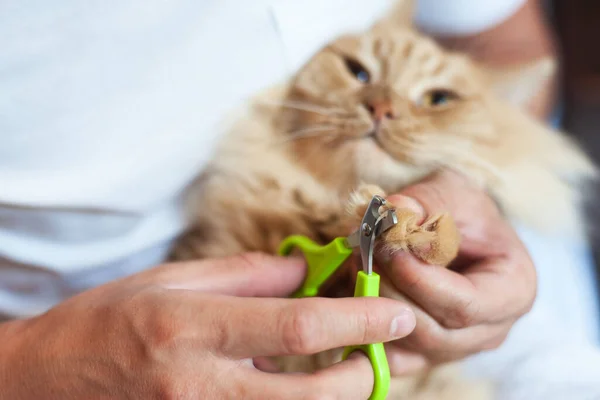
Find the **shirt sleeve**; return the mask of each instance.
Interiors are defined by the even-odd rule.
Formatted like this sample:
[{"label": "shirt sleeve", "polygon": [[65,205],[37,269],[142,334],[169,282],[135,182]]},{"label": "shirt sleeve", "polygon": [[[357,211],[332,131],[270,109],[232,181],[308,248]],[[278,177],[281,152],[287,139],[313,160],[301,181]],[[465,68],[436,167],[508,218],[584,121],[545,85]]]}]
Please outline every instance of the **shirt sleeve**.
[{"label": "shirt sleeve", "polygon": [[417,0],[416,23],[420,29],[430,33],[444,35],[471,35],[487,30],[507,20],[523,6],[527,0]]}]

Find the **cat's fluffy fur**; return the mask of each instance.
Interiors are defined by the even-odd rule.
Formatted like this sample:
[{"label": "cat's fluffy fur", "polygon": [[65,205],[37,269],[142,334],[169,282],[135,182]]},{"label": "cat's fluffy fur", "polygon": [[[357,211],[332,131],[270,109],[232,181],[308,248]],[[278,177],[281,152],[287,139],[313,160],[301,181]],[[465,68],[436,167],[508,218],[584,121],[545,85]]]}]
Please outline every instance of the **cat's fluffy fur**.
[{"label": "cat's fluffy fur", "polygon": [[[581,234],[578,206],[578,182],[595,174],[595,169],[586,156],[565,136],[532,119],[520,109],[554,71],[550,60],[512,69],[493,70],[477,64],[462,55],[447,52],[408,25],[398,26],[398,14],[362,34],[342,37],[320,51],[287,83],[262,93],[249,102],[242,115],[236,115],[234,123],[191,195],[194,227],[182,240],[174,253],[174,258],[219,257],[246,251],[261,251],[275,253],[282,239],[289,234],[303,234],[323,243],[356,229],[358,211],[368,195],[379,190],[393,193],[435,171],[446,168],[460,172],[489,191],[507,217],[548,233]],[[442,366],[417,377],[393,379],[390,399],[483,399],[491,396],[487,387],[463,380],[451,366]],[[442,250],[418,255],[433,264],[447,264],[456,254],[458,240],[450,215],[437,216],[434,224],[416,225],[413,214],[401,210],[404,229],[384,239],[392,250],[411,250],[411,241],[441,241]],[[326,365],[338,359],[339,352],[330,352],[311,357],[284,359],[286,370],[305,370]],[[393,112],[392,118],[384,118],[376,131],[368,107],[383,103]],[[449,101],[437,106],[429,104],[431,89],[444,89],[452,94]],[[358,61],[370,74],[368,83],[361,82],[348,66],[349,60]],[[350,196],[363,182],[374,186],[362,186],[363,194],[354,198],[351,214],[345,212]],[[382,295],[402,298],[393,287],[384,284]]]}]

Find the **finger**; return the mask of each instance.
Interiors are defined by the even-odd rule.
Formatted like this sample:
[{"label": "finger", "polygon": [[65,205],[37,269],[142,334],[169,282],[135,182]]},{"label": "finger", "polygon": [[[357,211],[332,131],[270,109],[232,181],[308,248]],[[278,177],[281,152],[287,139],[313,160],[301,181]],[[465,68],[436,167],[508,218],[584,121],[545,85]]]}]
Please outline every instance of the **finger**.
[{"label": "finger", "polygon": [[268,372],[272,373],[281,372],[279,367],[275,361],[266,357],[257,357],[253,359],[253,363],[254,367],[261,371]]},{"label": "finger", "polygon": [[250,297],[284,297],[289,295],[301,285],[306,273],[306,266],[303,259],[290,257],[277,257],[259,253],[248,253],[231,257],[167,264],[131,278],[139,284],[157,284],[170,289],[182,289]]},{"label": "finger", "polygon": [[432,176],[420,183],[411,186],[402,191],[402,196],[389,196],[390,201],[400,207],[404,206],[416,209],[421,205],[423,216],[446,211],[452,214],[459,228],[462,240],[459,257],[471,259],[467,267],[462,269],[460,274],[448,269],[433,267],[404,252],[392,257],[388,274],[393,283],[410,298],[439,320],[442,325],[451,328],[459,328],[486,322],[499,322],[505,319],[524,314],[532,306],[536,287],[535,270],[527,252],[514,231],[503,219],[490,198],[457,174],[444,172]]},{"label": "finger", "polygon": [[424,355],[401,348],[396,343],[386,343],[385,345],[386,353],[391,375],[394,376],[402,376],[413,375],[425,370],[430,365],[427,359]]},{"label": "finger", "polygon": [[209,342],[213,344],[214,349],[229,357],[240,358],[261,356],[314,354],[329,349],[351,345],[385,342],[408,335],[415,328],[415,315],[408,306],[395,300],[380,298],[354,298],[332,299],[322,298],[300,299],[224,298],[213,300],[208,310],[205,302],[199,301],[198,307],[211,314],[208,318],[202,318],[205,325],[207,320],[213,328],[209,330]]},{"label": "finger", "polygon": [[535,275],[529,272],[530,266],[511,259],[488,259],[475,263],[462,273],[458,273],[449,269],[428,265],[409,254],[400,253],[392,257],[386,269],[386,273],[397,289],[416,303],[435,318],[443,327],[457,329],[485,323],[499,323],[508,319],[521,316],[529,310],[535,297]]},{"label": "finger", "polygon": [[324,398],[355,399],[367,399],[372,394],[374,385],[374,370],[368,358],[361,351],[355,351],[350,355],[348,359],[318,372],[315,377],[315,386],[320,388],[325,387],[325,393],[329,395]]},{"label": "finger", "polygon": [[446,329],[438,324],[438,322],[425,312],[416,306],[414,310],[417,318],[417,325],[414,331],[407,337],[392,344],[407,350],[424,355],[430,362],[439,363],[459,360],[465,357],[482,351],[494,349],[501,345],[505,340],[514,320],[509,320],[499,324],[479,325],[463,329]]},{"label": "finger", "polygon": [[269,374],[255,370],[245,369],[237,369],[235,378],[238,396],[235,398],[254,399],[274,399],[291,400],[311,398],[333,398],[355,400],[363,400],[369,397],[373,389],[373,371],[369,361],[366,356],[358,354],[347,360],[312,374]]},{"label": "finger", "polygon": [[471,224],[478,223],[473,217],[477,210],[484,210],[492,218],[501,218],[500,212],[491,198],[462,175],[451,171],[442,171],[428,177],[421,181],[405,188],[400,193],[400,197],[392,196],[388,198],[395,206],[397,201],[402,202],[403,196],[414,199],[414,201],[407,200],[407,206],[415,211],[421,206],[423,217],[442,212],[447,212],[452,215],[456,223],[460,225],[464,223]]},{"label": "finger", "polygon": [[453,218],[460,232],[461,241],[459,258],[472,257],[479,259],[483,257],[498,257],[505,256],[515,251],[526,252],[524,246],[519,239],[517,234],[502,216],[492,199],[480,189],[472,185],[465,179],[457,174],[449,172],[441,172],[430,177],[425,180],[404,189],[400,194],[389,196],[388,200],[398,208],[409,208],[421,216],[421,222],[428,216],[445,213],[449,213]]}]

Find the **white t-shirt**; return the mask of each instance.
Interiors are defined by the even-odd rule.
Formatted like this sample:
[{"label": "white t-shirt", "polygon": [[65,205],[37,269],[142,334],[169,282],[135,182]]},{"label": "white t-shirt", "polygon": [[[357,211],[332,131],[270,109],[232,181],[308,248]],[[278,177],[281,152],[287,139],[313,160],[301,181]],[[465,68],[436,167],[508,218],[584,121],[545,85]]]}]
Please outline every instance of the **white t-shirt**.
[{"label": "white t-shirt", "polygon": [[[185,0],[135,0],[115,2],[41,1],[26,2],[10,1],[0,8],[0,212],[0,315],[23,316],[37,314],[76,292],[160,263],[170,242],[186,225],[180,212],[181,191],[203,167],[220,132],[216,127],[223,113],[254,92],[286,77],[327,41],[344,32],[366,28],[387,9],[391,0],[302,0],[229,0],[209,1]],[[521,0],[500,0],[481,2],[466,0],[420,0],[416,20],[427,29],[444,32],[475,33],[505,19],[525,1]]]}]

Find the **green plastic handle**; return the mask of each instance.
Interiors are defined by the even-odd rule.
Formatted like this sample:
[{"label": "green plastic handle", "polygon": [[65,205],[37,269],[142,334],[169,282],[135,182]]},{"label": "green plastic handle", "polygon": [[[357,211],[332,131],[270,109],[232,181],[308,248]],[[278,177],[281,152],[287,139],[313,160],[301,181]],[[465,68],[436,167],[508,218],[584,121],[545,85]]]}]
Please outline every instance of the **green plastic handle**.
[{"label": "green plastic handle", "polygon": [[319,245],[308,238],[300,235],[294,235],[286,238],[279,247],[279,254],[283,256],[289,255],[295,247],[299,249],[303,252],[308,266],[307,276],[302,287],[291,296],[296,298],[305,297],[313,297],[317,295],[320,287],[342,264],[352,253],[352,249],[346,246],[346,239],[342,237],[336,239],[324,246]]},{"label": "green plastic handle", "polygon": [[[346,360],[351,353],[358,350],[366,354],[370,361],[374,372],[374,385],[372,393],[368,400],[385,400],[389,391],[390,383],[390,371],[383,343],[378,343],[374,344],[370,344],[353,346],[349,346],[344,349],[343,360]],[[362,271],[358,271],[354,297],[379,297],[380,276],[375,273],[369,275]]]},{"label": "green plastic handle", "polygon": [[[317,295],[320,287],[342,264],[352,253],[352,249],[347,247],[345,238],[337,238],[325,246],[321,246],[304,236],[295,235],[287,237],[282,243],[278,253],[283,256],[289,255],[296,248],[300,249],[303,253],[308,265],[308,274],[302,287],[291,296],[298,298],[303,297],[313,297]],[[372,393],[368,400],[385,400],[389,391],[390,383],[390,371],[383,343],[349,346],[344,349],[343,357],[344,361],[353,351],[362,351],[368,356],[374,372],[374,384]],[[355,288],[354,297],[379,297],[380,277],[377,273],[367,274],[363,271],[359,271]]]}]

